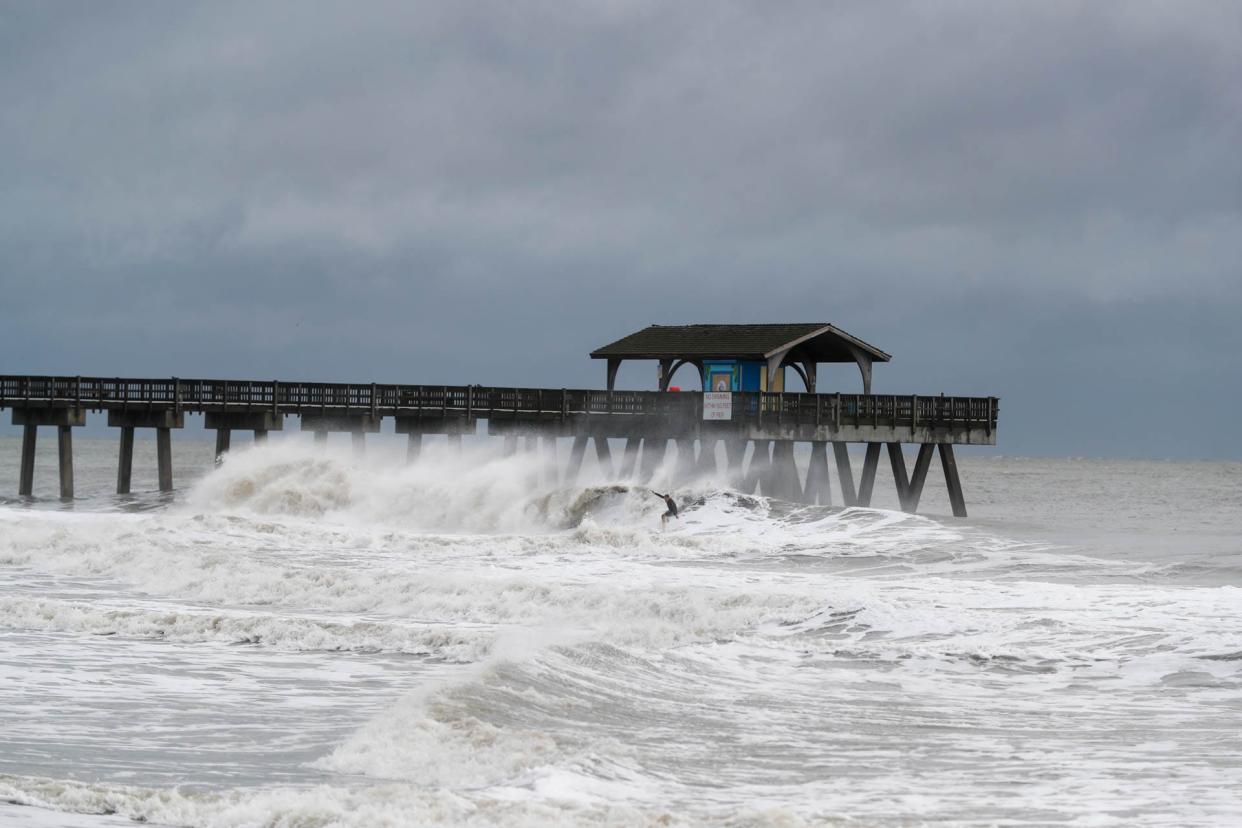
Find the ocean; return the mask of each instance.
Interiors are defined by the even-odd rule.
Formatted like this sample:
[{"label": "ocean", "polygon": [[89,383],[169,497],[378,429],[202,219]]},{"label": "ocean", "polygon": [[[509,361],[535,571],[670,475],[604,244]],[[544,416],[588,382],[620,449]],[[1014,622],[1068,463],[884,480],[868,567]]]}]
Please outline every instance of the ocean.
[{"label": "ocean", "polygon": [[[253,826],[556,825],[649,826],[952,825],[1233,826],[1242,820],[1242,463],[1025,458],[963,453],[958,457],[971,518],[954,520],[935,464],[917,517],[900,512],[883,462],[874,508],[809,507],[741,494],[710,477],[673,489],[683,516],[661,532],[662,502],[633,481],[605,481],[589,456],[578,483],[562,486],[534,456],[500,457],[498,441],[468,442],[462,454],[430,439],[414,465],[396,436],[380,435],[357,457],[344,439],[321,448],[292,433],[257,449],[242,444],[216,469],[208,442],[176,442],[175,494],[156,493],[153,443],[137,443],[133,496],[115,496],[116,439],[77,439],[77,501],[64,505],[55,496],[54,440],[42,441],[34,501],[16,499],[19,443],[0,439],[0,826]],[[651,484],[667,489],[671,463]]]}]

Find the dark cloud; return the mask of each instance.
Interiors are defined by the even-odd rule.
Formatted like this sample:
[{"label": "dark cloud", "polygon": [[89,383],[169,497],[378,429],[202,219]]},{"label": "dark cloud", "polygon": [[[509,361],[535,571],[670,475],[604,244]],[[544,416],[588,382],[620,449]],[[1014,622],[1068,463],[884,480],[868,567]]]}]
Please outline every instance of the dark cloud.
[{"label": "dark cloud", "polygon": [[[1242,302],[1242,13],[1229,3],[813,3],[779,4],[9,4],[0,8],[0,331],[5,372],[283,376],[440,382],[598,383],[601,370],[583,357],[593,347],[650,322],[829,319],[891,350],[898,359],[877,376],[877,390],[995,393],[1006,397],[1005,451],[1240,456],[1205,430],[1174,434],[1162,425],[1190,400],[1209,426],[1242,404],[1236,325]],[[1056,414],[1056,399],[1073,400],[1076,423]]]}]

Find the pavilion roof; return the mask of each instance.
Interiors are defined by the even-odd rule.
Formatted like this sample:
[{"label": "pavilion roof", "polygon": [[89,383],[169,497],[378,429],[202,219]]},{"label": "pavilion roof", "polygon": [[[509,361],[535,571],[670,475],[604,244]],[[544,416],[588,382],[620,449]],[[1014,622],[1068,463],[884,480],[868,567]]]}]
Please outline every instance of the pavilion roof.
[{"label": "pavilion roof", "polygon": [[853,348],[860,350],[874,361],[888,362],[890,355],[828,323],[766,323],[762,324],[732,324],[652,325],[593,351],[591,357],[597,359],[732,359],[765,360],[783,351],[796,351],[801,358],[816,362],[854,362]]}]

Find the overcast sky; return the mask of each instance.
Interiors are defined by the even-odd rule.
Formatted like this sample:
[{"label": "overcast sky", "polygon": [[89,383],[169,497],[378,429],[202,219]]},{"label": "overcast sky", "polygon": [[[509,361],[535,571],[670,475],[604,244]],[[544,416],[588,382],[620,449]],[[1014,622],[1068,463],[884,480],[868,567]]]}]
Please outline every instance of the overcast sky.
[{"label": "overcast sky", "polygon": [[[605,372],[588,351],[650,323],[830,321],[895,355],[876,369],[876,393],[993,394],[1002,397],[1001,453],[1242,458],[1242,14],[1239,2],[815,3],[119,3],[0,2],[0,373],[143,375],[601,387]],[[856,371],[824,369],[825,390],[858,390]],[[646,364],[622,370],[624,387],[654,387],[655,369]]]}]

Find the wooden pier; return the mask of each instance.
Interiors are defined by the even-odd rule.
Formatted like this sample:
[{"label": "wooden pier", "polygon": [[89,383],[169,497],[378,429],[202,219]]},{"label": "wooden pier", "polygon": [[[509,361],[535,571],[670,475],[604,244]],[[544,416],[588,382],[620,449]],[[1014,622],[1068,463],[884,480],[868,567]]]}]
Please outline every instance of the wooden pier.
[{"label": "wooden pier", "polygon": [[[390,417],[398,433],[408,434],[408,457],[415,460],[424,434],[444,434],[454,440],[479,432],[503,439],[506,452],[517,452],[520,436],[529,450],[539,440],[554,447],[558,438],[572,441],[562,480],[573,482],[591,441],[602,467],[609,476],[648,480],[664,460],[670,439],[675,443],[678,478],[723,471],[738,489],[805,503],[832,504],[828,447],[830,443],[843,506],[869,506],[882,447],[886,448],[903,510],[916,511],[934,454],[938,451],[954,515],[965,517],[966,508],[952,446],[996,444],[998,405],[995,397],[964,397],[751,391],[732,391],[727,419],[704,419],[704,393],[224,380],[24,376],[0,376],[0,409],[12,409],[13,424],[24,427],[18,493],[32,494],[37,427],[57,427],[62,498],[73,498],[72,430],[86,423],[87,412],[107,412],[109,426],[120,429],[117,492],[129,493],[135,428],[155,429],[160,490],[173,490],[171,432],[184,427],[185,413],[203,414],[206,428],[215,429],[217,456],[228,451],[233,430],[252,431],[259,441],[293,417],[320,441],[330,432],[351,433],[358,447]],[[848,450],[849,443],[865,444],[864,461],[856,484]],[[810,465],[804,477],[794,461],[796,443],[810,444]],[[919,447],[913,469],[907,470],[902,444]],[[615,465],[608,439],[624,440],[624,452]],[[717,469],[717,442],[724,442],[725,469]]]}]

